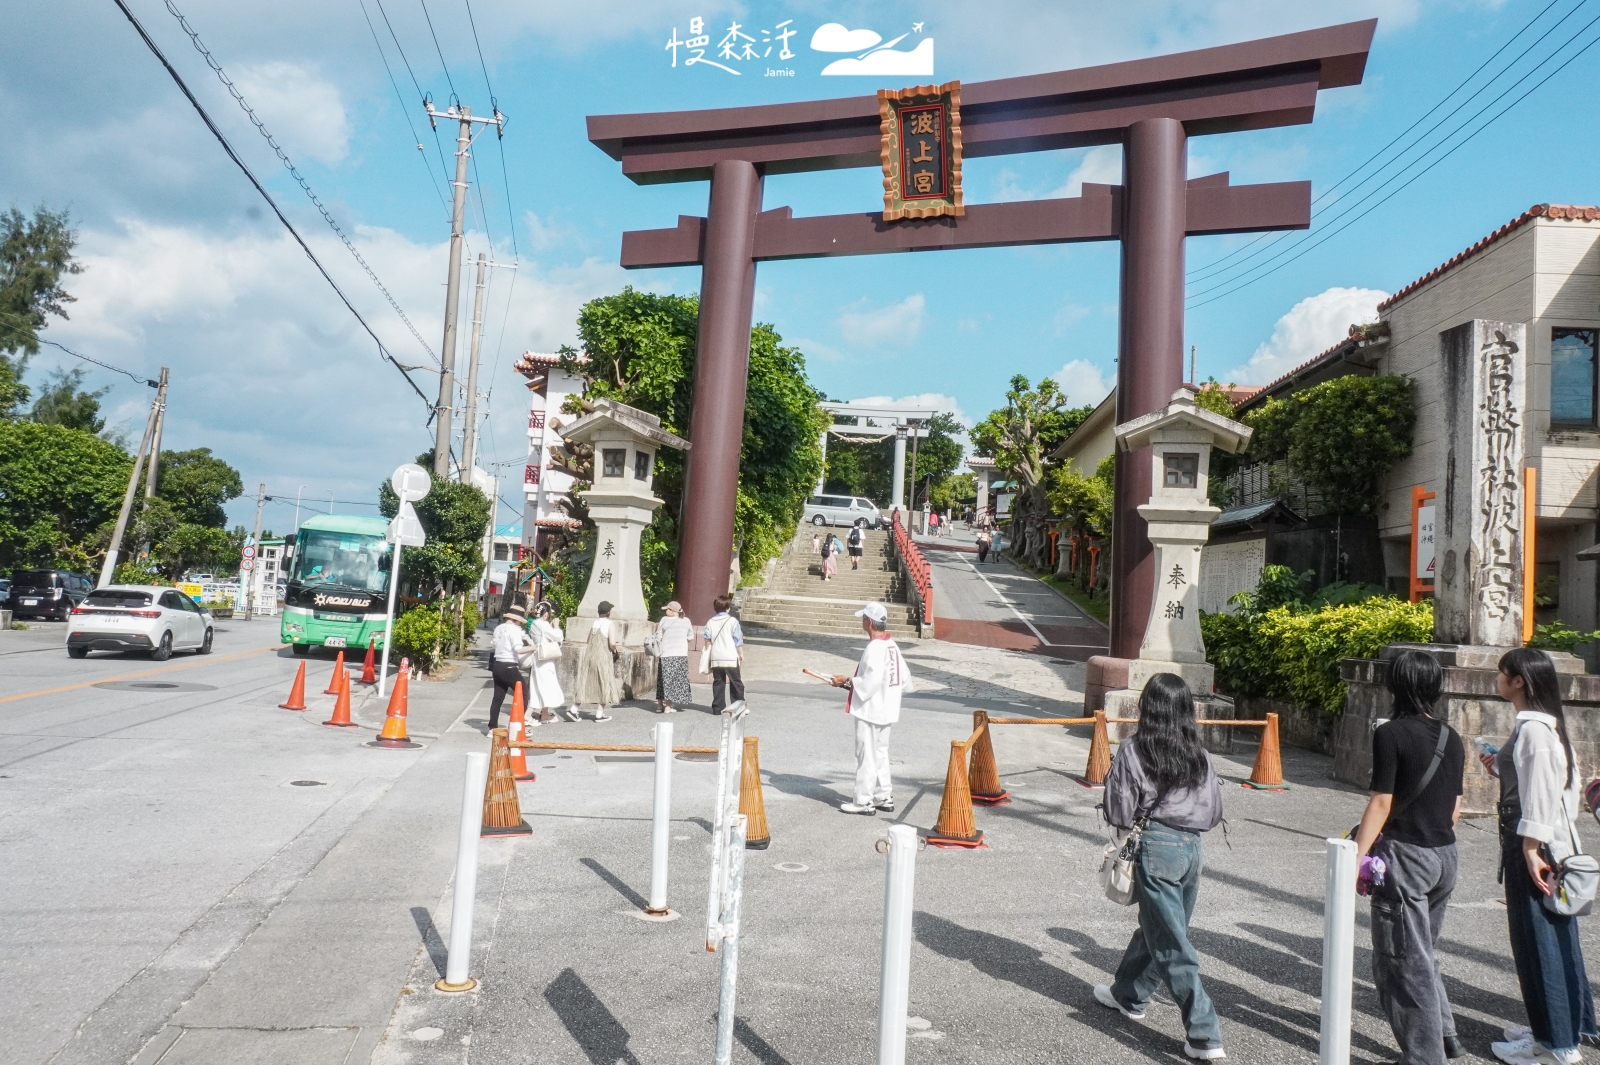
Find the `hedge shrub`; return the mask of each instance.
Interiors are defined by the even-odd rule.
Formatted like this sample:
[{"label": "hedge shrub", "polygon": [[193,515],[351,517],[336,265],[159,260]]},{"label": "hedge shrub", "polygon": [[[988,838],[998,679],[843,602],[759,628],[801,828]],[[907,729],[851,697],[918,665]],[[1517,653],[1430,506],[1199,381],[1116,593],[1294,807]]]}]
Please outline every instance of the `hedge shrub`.
[{"label": "hedge shrub", "polygon": [[421,604],[410,609],[395,619],[393,633],[394,651],[410,659],[411,665],[425,673],[431,671],[440,659],[443,644],[455,634],[447,629],[438,606],[434,604]]}]

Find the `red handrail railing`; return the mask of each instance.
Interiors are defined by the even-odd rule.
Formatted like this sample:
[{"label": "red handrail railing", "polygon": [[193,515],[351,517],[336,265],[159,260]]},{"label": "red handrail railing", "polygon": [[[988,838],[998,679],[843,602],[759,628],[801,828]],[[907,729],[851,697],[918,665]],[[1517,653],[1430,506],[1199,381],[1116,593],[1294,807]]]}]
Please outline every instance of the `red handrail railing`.
[{"label": "red handrail railing", "polygon": [[914,588],[918,599],[918,614],[919,626],[933,626],[933,592],[930,569],[928,563],[902,523],[899,511],[894,511],[892,519],[892,528],[896,550],[902,565]]}]

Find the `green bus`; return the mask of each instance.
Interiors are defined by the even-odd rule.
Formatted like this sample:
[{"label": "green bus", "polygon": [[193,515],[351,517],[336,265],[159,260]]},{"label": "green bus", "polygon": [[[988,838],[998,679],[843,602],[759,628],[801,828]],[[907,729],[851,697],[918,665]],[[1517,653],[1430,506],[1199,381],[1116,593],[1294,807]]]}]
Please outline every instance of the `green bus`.
[{"label": "green bus", "polygon": [[385,633],[385,616],[393,550],[386,539],[389,521],[380,517],[320,516],[300,524],[281,620],[281,639],[302,656],[315,647],[364,650],[374,638],[381,649]]}]

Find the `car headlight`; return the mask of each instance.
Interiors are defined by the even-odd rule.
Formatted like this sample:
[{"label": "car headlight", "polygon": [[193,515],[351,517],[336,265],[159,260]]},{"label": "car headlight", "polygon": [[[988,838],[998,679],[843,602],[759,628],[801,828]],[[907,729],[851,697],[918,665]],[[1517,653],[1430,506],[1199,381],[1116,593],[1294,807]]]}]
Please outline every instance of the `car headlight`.
[{"label": "car headlight", "polygon": [[284,631],[292,633],[303,634],[304,632],[304,627],[296,624],[284,623]]}]

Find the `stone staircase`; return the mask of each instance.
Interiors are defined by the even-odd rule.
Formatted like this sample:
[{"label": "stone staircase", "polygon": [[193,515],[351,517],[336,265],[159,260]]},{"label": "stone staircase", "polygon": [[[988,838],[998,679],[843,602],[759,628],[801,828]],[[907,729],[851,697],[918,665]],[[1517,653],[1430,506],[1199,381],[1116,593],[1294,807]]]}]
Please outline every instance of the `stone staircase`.
[{"label": "stone staircase", "polygon": [[866,531],[863,557],[858,570],[852,570],[848,553],[840,556],[837,576],[831,581],[822,581],[820,556],[811,549],[812,534],[834,532],[845,542],[847,529],[818,529],[803,523],[797,532],[787,558],[782,560],[764,585],[746,595],[740,614],[741,623],[791,631],[838,635],[859,635],[861,622],[853,613],[871,600],[884,603],[888,611],[891,632],[898,638],[917,639],[918,633],[912,607],[908,606],[905,584],[891,550],[889,531]]}]

